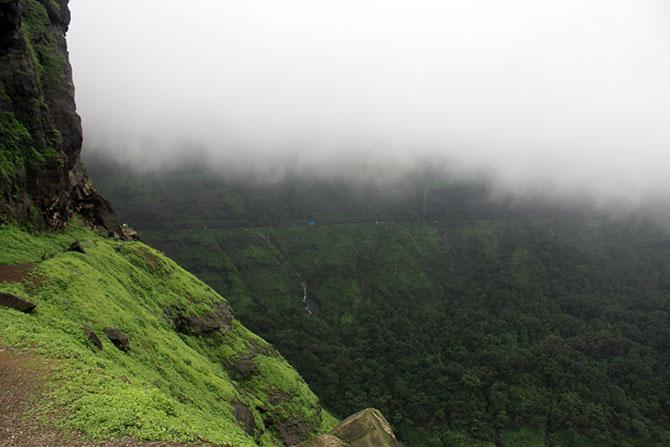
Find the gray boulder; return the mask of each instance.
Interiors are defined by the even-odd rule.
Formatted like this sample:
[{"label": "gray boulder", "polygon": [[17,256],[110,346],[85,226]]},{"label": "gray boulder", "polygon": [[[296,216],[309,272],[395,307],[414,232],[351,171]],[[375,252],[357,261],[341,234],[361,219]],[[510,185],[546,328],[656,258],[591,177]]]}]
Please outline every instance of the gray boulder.
[{"label": "gray boulder", "polygon": [[379,410],[370,408],[361,411],[349,417],[332,430],[329,435],[324,435],[302,443],[297,447],[401,447],[401,445],[395,436],[390,424]]}]

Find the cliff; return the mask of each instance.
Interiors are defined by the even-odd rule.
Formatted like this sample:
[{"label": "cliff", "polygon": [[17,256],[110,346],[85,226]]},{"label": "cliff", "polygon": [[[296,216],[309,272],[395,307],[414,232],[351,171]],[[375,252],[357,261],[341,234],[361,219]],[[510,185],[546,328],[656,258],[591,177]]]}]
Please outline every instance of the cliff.
[{"label": "cliff", "polygon": [[68,0],[0,0],[0,195],[0,219],[57,229],[64,227],[72,216],[78,214],[90,222],[119,237],[128,237],[112,210],[110,203],[97,192],[81,164],[82,130],[80,118],[76,111],[72,78],[65,36],[70,20]]}]

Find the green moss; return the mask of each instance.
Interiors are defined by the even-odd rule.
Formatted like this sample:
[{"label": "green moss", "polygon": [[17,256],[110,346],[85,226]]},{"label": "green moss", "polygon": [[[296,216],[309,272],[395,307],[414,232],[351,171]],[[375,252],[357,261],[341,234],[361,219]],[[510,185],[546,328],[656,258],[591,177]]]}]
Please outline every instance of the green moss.
[{"label": "green moss", "polygon": [[54,81],[60,80],[67,63],[65,57],[51,28],[51,24],[45,7],[37,0],[21,0],[23,19],[22,31],[30,54],[37,72],[38,78],[43,86]]},{"label": "green moss", "polygon": [[[254,386],[241,389],[225,372],[219,359],[255,347],[270,351],[269,345],[236,322],[232,332],[209,337],[186,337],[175,332],[165,314],[166,307],[181,306],[195,314],[206,311],[223,299],[210,288],[153,249],[141,243],[123,243],[104,238],[79,224],[73,224],[66,232],[44,235],[28,233],[12,226],[0,227],[0,264],[36,263],[34,271],[22,283],[0,284],[0,290],[19,294],[37,303],[38,307],[31,316],[0,308],[0,344],[41,354],[53,365],[53,391],[35,410],[38,415],[44,415],[57,408],[63,416],[57,423],[66,430],[76,429],[96,438],[131,436],[139,439],[189,441],[202,439],[215,443],[252,447],[263,437],[265,445],[280,445],[275,433],[258,432],[258,439],[248,436],[238,427],[232,415],[231,402],[237,400],[252,408],[266,397],[268,390],[284,387],[288,380],[295,394],[291,399],[291,410],[321,425],[333,417],[321,416],[317,398],[283,359],[271,355],[265,362],[274,366],[263,369]],[[120,352],[102,334],[102,329],[108,326],[118,327],[130,335],[131,350],[127,353]],[[82,325],[90,326],[103,340],[104,351],[98,352],[81,332]],[[74,240],[82,240],[87,254],[68,252],[66,247]]]},{"label": "green moss", "polygon": [[265,383],[257,378],[251,385],[263,391],[269,396],[273,395],[292,396],[292,399],[282,399],[272,406],[272,410],[276,412],[280,419],[285,421],[294,420],[297,414],[302,414],[307,422],[318,428],[320,432],[326,432],[332,430],[337,423],[336,419],[318,406],[315,396],[302,379],[283,359],[263,355],[259,355],[254,359],[261,373],[259,377],[271,377],[275,378],[271,384]]},{"label": "green moss", "polygon": [[21,122],[17,120],[14,114],[9,112],[0,113],[0,176],[4,177],[10,181],[26,169],[29,163],[41,167],[58,166],[62,167],[64,162],[60,153],[52,147],[47,147],[40,150],[35,147],[34,141],[28,129]]},{"label": "green moss", "polygon": [[11,100],[10,99],[6,92],[5,86],[3,81],[0,81],[0,100],[7,101]]},{"label": "green moss", "polygon": [[26,148],[29,152],[36,152],[32,144],[32,138],[26,127],[17,120],[13,114],[8,112],[0,114],[0,168],[2,176],[9,179],[13,179],[17,173],[24,169],[26,164]]}]

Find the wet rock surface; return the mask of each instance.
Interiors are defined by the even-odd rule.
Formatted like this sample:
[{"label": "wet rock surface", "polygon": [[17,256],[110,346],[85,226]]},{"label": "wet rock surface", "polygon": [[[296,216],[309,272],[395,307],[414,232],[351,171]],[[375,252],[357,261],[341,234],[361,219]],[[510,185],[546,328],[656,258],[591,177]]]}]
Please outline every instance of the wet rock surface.
[{"label": "wet rock surface", "polygon": [[82,331],[89,341],[99,350],[103,350],[103,346],[101,341],[99,338],[91,328],[87,326],[83,326],[85,327],[82,327]]},{"label": "wet rock surface", "polygon": [[327,435],[323,435],[299,445],[301,447],[352,447],[348,443],[332,435],[328,434]]},{"label": "wet rock surface", "polygon": [[299,444],[299,447],[340,447],[344,446],[357,447],[400,447],[402,446],[396,438],[391,426],[380,411],[375,409],[366,409],[347,418],[328,434],[316,438]]},{"label": "wet rock surface", "polygon": [[64,227],[72,216],[78,214],[94,225],[102,227],[111,235],[118,234],[121,239],[128,238],[108,201],[97,192],[81,164],[82,132],[81,120],[76,111],[74,89],[65,36],[70,22],[68,0],[39,0],[27,8],[17,0],[0,0],[0,130],[0,140],[20,142],[10,150],[15,152],[11,158],[12,165],[0,175],[0,221],[18,221],[56,229]]},{"label": "wet rock surface", "polygon": [[258,367],[254,361],[252,356],[243,356],[229,364],[225,366],[227,371],[231,378],[237,381],[245,381],[250,379],[259,372]]},{"label": "wet rock surface", "polygon": [[255,420],[252,411],[247,407],[237,400],[233,402],[233,414],[238,424],[244,429],[247,434],[252,435],[254,434],[256,425],[255,424]]},{"label": "wet rock surface", "polygon": [[289,446],[297,444],[308,437],[312,433],[314,432],[314,427],[302,418],[298,418],[283,422],[278,422],[274,424],[284,444]]},{"label": "wet rock surface", "polygon": [[233,318],[233,314],[231,309],[227,303],[219,303],[214,305],[211,311],[198,315],[191,315],[186,313],[183,309],[175,308],[168,309],[166,313],[174,322],[175,328],[178,332],[189,335],[200,335],[210,333],[219,330],[230,331],[232,328]]},{"label": "wet rock surface", "polygon": [[108,327],[103,329],[104,333],[111,342],[121,351],[126,352],[130,350],[130,343],[129,336],[124,332],[117,328]]},{"label": "wet rock surface", "polygon": [[17,44],[19,36],[19,31],[21,20],[18,0],[0,0],[0,49],[7,49]]},{"label": "wet rock surface", "polygon": [[25,313],[31,313],[35,308],[37,305],[21,297],[8,293],[0,292],[0,306],[9,308]]}]

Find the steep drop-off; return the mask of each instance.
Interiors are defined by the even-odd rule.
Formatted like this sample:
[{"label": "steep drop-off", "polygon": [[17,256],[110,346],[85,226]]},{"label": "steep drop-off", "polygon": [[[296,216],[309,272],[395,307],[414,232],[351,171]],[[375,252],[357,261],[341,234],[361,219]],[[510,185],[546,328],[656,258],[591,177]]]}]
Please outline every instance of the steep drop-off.
[{"label": "steep drop-off", "polygon": [[76,111],[72,78],[65,37],[70,21],[70,15],[66,0],[0,0],[0,198],[0,220],[28,222],[44,227],[62,228],[74,213],[122,238],[124,232],[106,200],[98,194],[83,168],[80,159],[82,140],[81,121]]},{"label": "steep drop-off", "polygon": [[102,190],[114,198],[123,216],[143,231],[142,236],[177,259],[228,298],[242,321],[274,344],[301,373],[327,406],[341,417],[365,405],[380,408],[411,446],[661,446],[670,444],[670,235],[667,230],[641,218],[616,220],[583,207],[492,200],[485,185],[423,175],[397,180],[398,191],[391,195],[369,182],[362,187],[346,182],[298,175],[274,184],[234,181],[194,167],[153,174],[137,173],[99,162],[91,168]]},{"label": "steep drop-off", "polygon": [[[68,230],[49,235],[28,233],[11,226],[0,227],[0,291],[29,300],[37,307],[28,314],[0,306],[0,345],[39,354],[50,367],[49,391],[36,407],[35,414],[49,424],[52,411],[57,413],[56,422],[66,433],[74,431],[100,439],[124,436],[149,440],[207,441],[221,445],[292,445],[331,428],[337,421],[320,407],[318,400],[299,376],[270,345],[244,328],[233,316],[222,297],[158,252],[139,242],[117,242],[71,221]],[[24,267],[23,275],[2,275],[17,264]],[[127,347],[109,327],[129,337]],[[74,241],[80,241],[81,251],[68,249]]]}]

